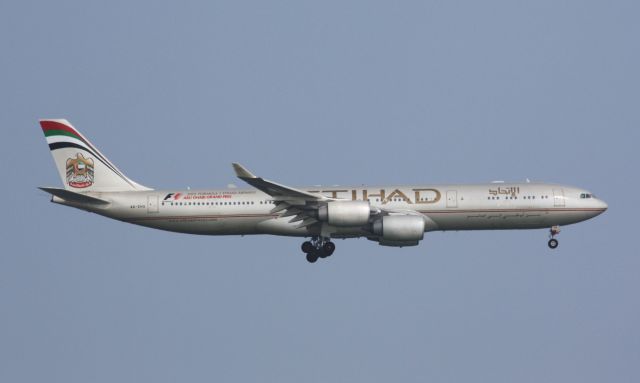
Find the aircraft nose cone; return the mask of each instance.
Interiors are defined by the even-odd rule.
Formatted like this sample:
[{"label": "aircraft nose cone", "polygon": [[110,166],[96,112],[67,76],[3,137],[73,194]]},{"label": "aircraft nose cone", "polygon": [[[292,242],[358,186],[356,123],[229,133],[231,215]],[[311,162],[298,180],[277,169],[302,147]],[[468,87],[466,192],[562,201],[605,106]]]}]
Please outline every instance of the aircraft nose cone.
[{"label": "aircraft nose cone", "polygon": [[601,200],[598,200],[599,204],[598,208],[602,209],[602,212],[606,211],[608,209],[608,205],[605,201]]}]

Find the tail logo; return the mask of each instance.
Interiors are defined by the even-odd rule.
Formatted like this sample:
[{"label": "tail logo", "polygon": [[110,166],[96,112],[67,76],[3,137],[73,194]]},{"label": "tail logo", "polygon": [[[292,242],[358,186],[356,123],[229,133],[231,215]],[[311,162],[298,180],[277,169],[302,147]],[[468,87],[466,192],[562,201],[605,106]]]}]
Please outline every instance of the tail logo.
[{"label": "tail logo", "polygon": [[76,188],[85,188],[94,184],[94,163],[93,159],[84,157],[81,153],[77,153],[75,158],[69,158],[66,162],[66,179],[69,186]]}]

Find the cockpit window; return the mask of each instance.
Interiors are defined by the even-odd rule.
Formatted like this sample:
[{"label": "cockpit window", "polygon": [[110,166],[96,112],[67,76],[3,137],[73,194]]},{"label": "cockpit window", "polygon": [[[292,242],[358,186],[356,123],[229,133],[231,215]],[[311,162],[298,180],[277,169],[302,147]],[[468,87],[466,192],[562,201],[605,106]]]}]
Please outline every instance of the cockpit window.
[{"label": "cockpit window", "polygon": [[580,196],[581,199],[586,199],[595,198],[595,196],[593,194],[589,193],[581,193]]}]

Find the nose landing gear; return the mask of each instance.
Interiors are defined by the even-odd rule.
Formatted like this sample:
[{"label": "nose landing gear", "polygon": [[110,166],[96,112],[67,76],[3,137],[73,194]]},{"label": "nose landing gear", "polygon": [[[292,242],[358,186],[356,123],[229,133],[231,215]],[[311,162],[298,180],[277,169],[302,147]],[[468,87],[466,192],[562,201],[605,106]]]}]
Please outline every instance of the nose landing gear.
[{"label": "nose landing gear", "polygon": [[305,241],[301,247],[302,251],[306,254],[306,258],[309,263],[314,263],[320,258],[325,258],[331,256],[335,250],[336,247],[334,243],[330,241],[330,238],[317,237],[313,237],[311,241]]},{"label": "nose landing gear", "polygon": [[551,227],[550,232],[550,240],[549,238],[548,244],[549,248],[553,249],[557,248],[559,243],[557,239],[554,237],[560,233],[560,227],[556,225],[556,226]]}]

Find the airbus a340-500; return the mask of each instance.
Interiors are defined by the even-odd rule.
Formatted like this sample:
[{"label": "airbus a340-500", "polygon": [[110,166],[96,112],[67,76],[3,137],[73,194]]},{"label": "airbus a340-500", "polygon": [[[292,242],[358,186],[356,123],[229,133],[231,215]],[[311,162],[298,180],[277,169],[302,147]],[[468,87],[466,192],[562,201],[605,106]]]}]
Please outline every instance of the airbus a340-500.
[{"label": "airbus a340-500", "polygon": [[403,247],[417,245],[428,231],[550,228],[549,248],[558,247],[557,235],[561,226],[580,222],[597,216],[607,210],[607,204],[585,189],[555,184],[537,183],[496,183],[465,185],[427,185],[294,188],[258,177],[239,164],[233,164],[236,176],[253,187],[248,189],[197,190],[160,190],[148,188],[129,179],[67,121],[62,119],[50,119],[39,121],[65,188],[43,187],[39,188],[51,194],[53,202],[77,208],[129,223],[175,232],[208,235],[233,235],[266,234],[309,238],[300,246],[311,264],[334,253],[335,245],[332,239],[365,237],[382,245]]}]

